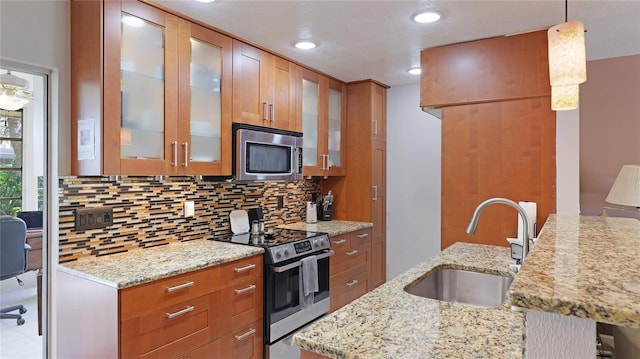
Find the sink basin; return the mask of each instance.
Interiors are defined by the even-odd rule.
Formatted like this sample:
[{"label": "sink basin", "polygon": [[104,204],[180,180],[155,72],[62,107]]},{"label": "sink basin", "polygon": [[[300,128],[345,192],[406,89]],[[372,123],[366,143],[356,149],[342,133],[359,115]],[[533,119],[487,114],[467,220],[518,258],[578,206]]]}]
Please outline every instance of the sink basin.
[{"label": "sink basin", "polygon": [[489,308],[495,308],[501,306],[506,297],[506,293],[513,279],[512,277],[478,272],[460,269],[440,268],[436,268],[425,277],[405,287],[404,290],[409,293],[417,296],[455,303],[461,303],[473,306]]}]

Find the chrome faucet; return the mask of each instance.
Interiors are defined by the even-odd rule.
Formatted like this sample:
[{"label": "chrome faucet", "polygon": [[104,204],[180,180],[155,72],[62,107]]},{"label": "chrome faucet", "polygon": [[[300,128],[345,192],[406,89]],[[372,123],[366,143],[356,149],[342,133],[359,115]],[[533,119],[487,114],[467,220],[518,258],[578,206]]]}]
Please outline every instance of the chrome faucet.
[{"label": "chrome faucet", "polygon": [[475,234],[480,215],[483,210],[490,205],[495,204],[504,204],[514,208],[518,212],[522,219],[524,231],[523,238],[522,254],[520,263],[523,263],[529,251],[529,230],[528,217],[526,211],[518,204],[511,200],[503,198],[491,198],[481,203],[475,210],[466,230],[467,234]]}]

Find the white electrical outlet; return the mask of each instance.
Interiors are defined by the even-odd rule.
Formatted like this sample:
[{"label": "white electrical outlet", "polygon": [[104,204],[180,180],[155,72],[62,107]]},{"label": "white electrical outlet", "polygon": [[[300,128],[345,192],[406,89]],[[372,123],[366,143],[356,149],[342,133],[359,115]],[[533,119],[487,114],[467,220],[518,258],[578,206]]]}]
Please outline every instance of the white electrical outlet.
[{"label": "white electrical outlet", "polygon": [[192,217],[194,216],[195,212],[194,205],[194,201],[185,201],[183,204],[183,213],[185,218]]}]

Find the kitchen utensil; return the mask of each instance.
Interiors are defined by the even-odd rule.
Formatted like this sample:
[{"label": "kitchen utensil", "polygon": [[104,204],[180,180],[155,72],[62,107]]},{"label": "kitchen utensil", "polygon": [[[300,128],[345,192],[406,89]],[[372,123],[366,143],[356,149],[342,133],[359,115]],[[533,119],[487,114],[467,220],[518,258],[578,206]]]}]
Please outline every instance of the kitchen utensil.
[{"label": "kitchen utensil", "polygon": [[231,230],[233,234],[248,233],[250,229],[248,215],[247,211],[243,210],[233,210],[230,214],[230,218]]}]

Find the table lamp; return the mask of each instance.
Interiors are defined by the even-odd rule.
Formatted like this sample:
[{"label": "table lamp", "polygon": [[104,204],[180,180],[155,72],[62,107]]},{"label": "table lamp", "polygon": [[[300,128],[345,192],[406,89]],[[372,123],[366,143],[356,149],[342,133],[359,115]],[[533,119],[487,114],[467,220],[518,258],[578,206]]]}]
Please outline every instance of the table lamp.
[{"label": "table lamp", "polygon": [[628,210],[635,210],[640,211],[640,165],[624,165],[620,171],[605,201],[612,204],[629,207],[636,207],[634,208],[617,208],[604,206],[603,209],[602,215],[606,217],[606,209],[623,211]]}]

